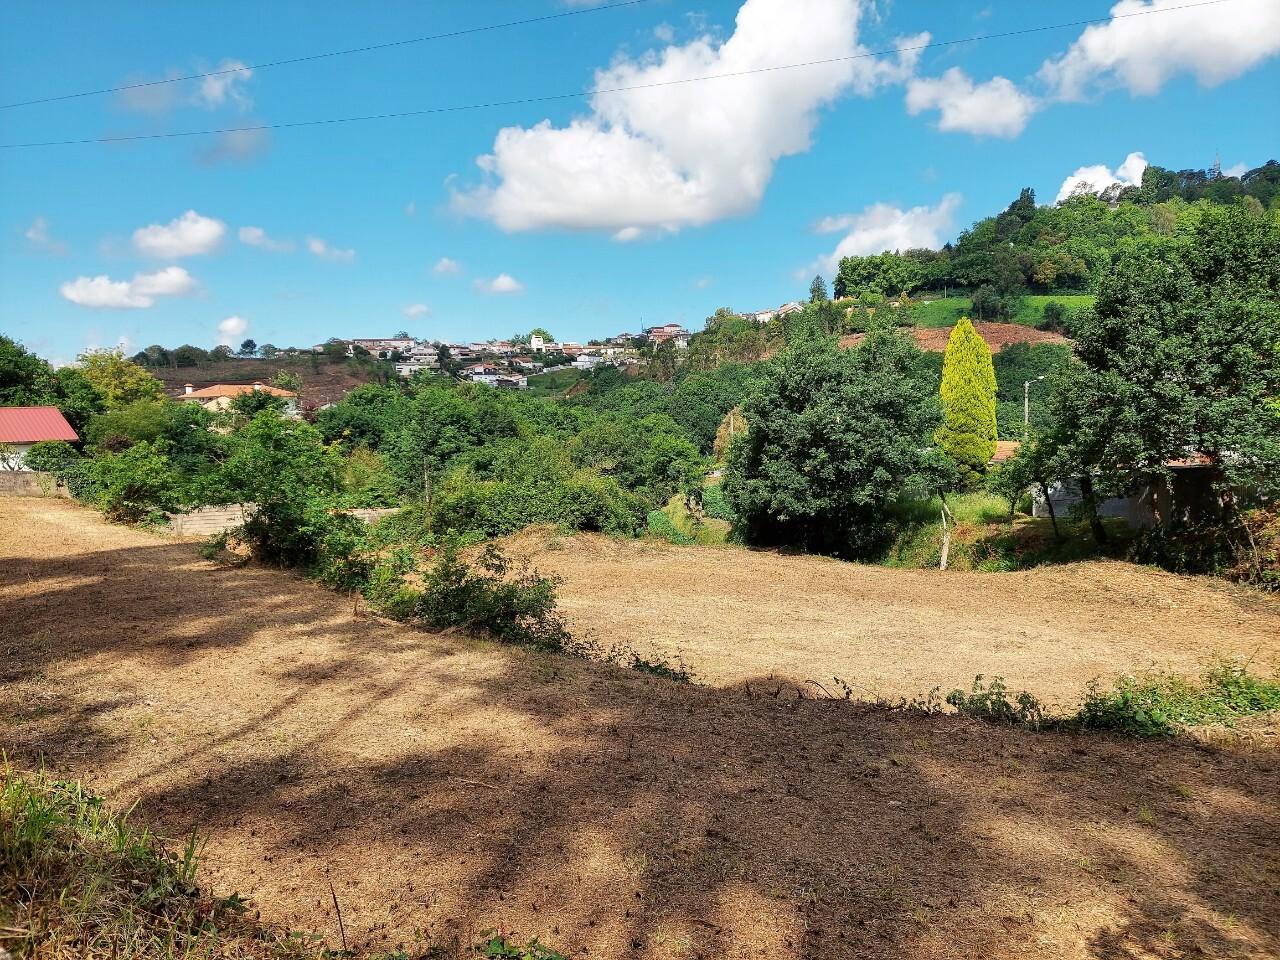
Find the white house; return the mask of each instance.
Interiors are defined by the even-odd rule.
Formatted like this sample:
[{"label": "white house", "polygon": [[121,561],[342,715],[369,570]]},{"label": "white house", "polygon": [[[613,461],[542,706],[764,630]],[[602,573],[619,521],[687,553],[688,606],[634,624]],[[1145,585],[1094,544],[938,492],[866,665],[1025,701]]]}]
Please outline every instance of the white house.
[{"label": "white house", "polygon": [[62,441],[73,442],[80,439],[57,407],[49,406],[32,407],[0,407],[0,469],[27,471],[24,459],[34,443],[45,441]]},{"label": "white house", "polygon": [[243,394],[257,392],[264,392],[284,399],[285,403],[283,415],[291,419],[301,419],[298,393],[258,382],[251,384],[215,384],[198,390],[190,383],[184,385],[184,392],[178,399],[188,402],[198,403],[211,412],[223,412],[229,409],[234,398]]}]

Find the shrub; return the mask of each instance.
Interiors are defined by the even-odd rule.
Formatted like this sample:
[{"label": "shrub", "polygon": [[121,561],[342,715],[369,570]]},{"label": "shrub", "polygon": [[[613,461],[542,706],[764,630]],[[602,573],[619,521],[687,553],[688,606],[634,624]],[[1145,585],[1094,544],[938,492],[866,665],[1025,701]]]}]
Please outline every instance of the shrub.
[{"label": "shrub", "polygon": [[675,525],[665,510],[653,510],[647,516],[647,530],[650,536],[656,537],[677,545],[691,545],[696,543],[696,539],[680,531]]},{"label": "shrub", "polygon": [[736,522],[737,517],[719,484],[712,484],[705,487],[702,491],[702,506],[704,514],[708,517],[732,523]]},{"label": "shrub", "polygon": [[513,572],[510,562],[490,544],[472,564],[465,561],[454,543],[440,549],[430,569],[422,575],[420,591],[408,587],[403,578],[409,567],[393,561],[376,568],[370,586],[370,599],[391,613],[433,629],[468,630],[487,633],[497,640],[557,652],[578,653],[556,611],[556,581],[524,568]]},{"label": "shrub", "polygon": [[101,454],[88,462],[86,488],[108,519],[123,523],[137,523],[146,520],[156,522],[164,520],[163,513],[179,506],[179,480],[164,451],[164,444],[137,443],[118,453]]},{"label": "shrub", "polygon": [[988,685],[983,685],[983,675],[977,675],[969,693],[956,689],[946,696],[946,702],[960,713],[993,723],[1038,729],[1046,723],[1042,704],[1032,695],[1025,691],[1020,692],[1011,700],[1002,678],[993,678]]},{"label": "shrub", "polygon": [[25,464],[29,469],[60,475],[72,468],[81,461],[81,457],[73,447],[64,441],[38,441],[31,446],[24,459]]},{"label": "shrub", "polygon": [[952,330],[945,353],[941,384],[943,423],[936,433],[937,442],[958,467],[963,481],[972,483],[980,478],[996,448],[997,427],[996,406],[996,378],[990,349],[967,318],[963,318]]},{"label": "shrub", "polygon": [[1280,708],[1280,682],[1262,679],[1250,674],[1245,666],[1223,661],[1209,668],[1197,682],[1174,676],[1121,677],[1110,692],[1102,691],[1096,681],[1090,683],[1084,704],[1076,719],[1085,728],[1116,730],[1138,736],[1169,735],[1183,727],[1207,724],[1229,725],[1243,716]]}]

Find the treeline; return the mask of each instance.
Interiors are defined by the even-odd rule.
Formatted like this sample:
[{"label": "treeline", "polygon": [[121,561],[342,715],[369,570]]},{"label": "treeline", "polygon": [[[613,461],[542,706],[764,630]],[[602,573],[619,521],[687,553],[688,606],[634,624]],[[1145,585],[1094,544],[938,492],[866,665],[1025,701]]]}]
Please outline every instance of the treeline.
[{"label": "treeline", "polygon": [[1172,171],[1152,165],[1146,168],[1141,185],[1118,189],[1099,196],[1083,194],[1046,207],[1037,205],[1034,191],[1027,187],[1002,213],[978,221],[941,249],[915,249],[842,259],[833,285],[836,298],[898,297],[904,294],[967,292],[973,297],[976,311],[985,316],[1008,316],[1014,312],[1017,298],[1028,293],[1093,292],[1127,245],[1174,235],[1208,205],[1242,204],[1255,215],[1280,208],[1280,163],[1272,161],[1239,177],[1224,177],[1205,171]]}]

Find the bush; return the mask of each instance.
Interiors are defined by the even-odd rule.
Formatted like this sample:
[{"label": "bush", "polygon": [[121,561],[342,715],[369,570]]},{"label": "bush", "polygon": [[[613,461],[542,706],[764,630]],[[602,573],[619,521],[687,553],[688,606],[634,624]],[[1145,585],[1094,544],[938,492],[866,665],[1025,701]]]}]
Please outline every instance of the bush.
[{"label": "bush", "polygon": [[165,512],[179,507],[179,479],[165,454],[165,445],[142,441],[119,453],[102,454],[88,462],[86,488],[109,520],[122,523],[163,522]]},{"label": "bush", "polygon": [[1115,730],[1138,736],[1169,735],[1184,727],[1207,724],[1230,725],[1241,717],[1280,708],[1280,682],[1261,679],[1250,674],[1245,666],[1228,662],[1220,662],[1207,670],[1197,682],[1174,676],[1122,677],[1109,692],[1101,691],[1096,681],[1090,683],[1085,702],[1076,719],[1085,728]]},{"label": "bush", "polygon": [[572,652],[568,632],[556,612],[556,580],[539,576],[535,571],[522,569],[512,575],[510,562],[491,544],[473,564],[463,560],[456,545],[449,545],[439,552],[432,567],[422,578],[422,588],[413,605],[411,618],[432,629],[472,630],[486,632],[501,642],[524,645],[556,652]]},{"label": "bush", "polygon": [[72,446],[64,441],[38,441],[31,446],[24,459],[25,464],[30,470],[46,472],[59,476],[79,463],[82,458]]},{"label": "bush", "polygon": [[666,511],[658,509],[650,512],[647,518],[647,530],[649,535],[677,545],[691,545],[696,543],[696,539],[680,531],[675,525]]},{"label": "bush", "polygon": [[1046,723],[1042,704],[1030,693],[1022,691],[1011,700],[1002,678],[993,678],[989,684],[984,686],[982,674],[975,678],[969,694],[957,688],[947,695],[946,702],[962,714],[998,724],[1038,729]]},{"label": "bush", "polygon": [[702,490],[702,506],[704,514],[708,517],[732,523],[736,522],[737,517],[725,496],[719,484],[710,484]]}]

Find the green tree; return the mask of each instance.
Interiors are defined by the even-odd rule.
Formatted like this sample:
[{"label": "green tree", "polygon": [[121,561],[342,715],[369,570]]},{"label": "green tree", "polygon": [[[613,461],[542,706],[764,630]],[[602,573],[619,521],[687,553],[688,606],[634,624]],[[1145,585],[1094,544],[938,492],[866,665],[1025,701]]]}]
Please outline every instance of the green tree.
[{"label": "green tree", "polygon": [[272,382],[278,388],[290,391],[296,393],[300,392],[302,388],[302,379],[297,373],[289,370],[280,370],[276,374]]},{"label": "green tree", "polygon": [[141,400],[160,400],[164,396],[162,384],[143,368],[124,357],[123,352],[118,350],[94,350],[81,354],[78,359],[83,377],[102,398],[107,409],[116,409]]},{"label": "green tree", "polygon": [[238,352],[241,357],[253,357],[257,351],[257,346],[256,341],[251,338],[247,338],[241,344]]},{"label": "green tree", "polygon": [[6,406],[19,405],[41,405],[47,403],[54,390],[54,376],[49,364],[9,337],[0,335],[0,405]]},{"label": "green tree", "polygon": [[983,475],[996,447],[997,431],[996,404],[996,380],[990,348],[977,332],[968,318],[962,318],[952,330],[944,356],[941,389],[943,421],[936,434],[937,443],[958,467],[962,482],[973,483]]},{"label": "green tree", "polygon": [[742,532],[750,543],[800,546],[809,550],[853,558],[873,557],[886,546],[893,534],[892,505],[899,498],[936,488],[947,475],[947,465],[927,441],[937,422],[937,406],[929,384],[920,374],[919,350],[909,338],[882,323],[853,351],[840,350],[833,338],[813,338],[791,347],[766,365],[757,389],[744,403],[745,431],[732,443],[723,491],[742,523]]},{"label": "green tree", "polygon": [[[1243,507],[1280,501],[1280,422],[1274,404],[1280,388],[1280,230],[1274,218],[1252,214],[1241,206],[1206,206],[1195,221],[1181,226],[1172,237],[1151,237],[1124,250],[1100,286],[1096,305],[1077,318],[1076,362],[1052,393],[1050,426],[1043,441],[1057,479],[1079,477],[1087,511],[1099,541],[1106,533],[1096,518],[1096,503],[1105,496],[1133,494],[1147,489],[1173,494],[1171,464],[1193,455],[1206,459],[1215,495],[1158,515],[1157,535],[1168,548],[1155,558],[1190,568],[1213,567],[1230,548]],[[1159,510],[1170,499],[1155,497]]]},{"label": "green tree", "polygon": [[811,282],[809,290],[809,299],[811,303],[826,302],[829,298],[825,281],[821,275],[816,275]]}]

